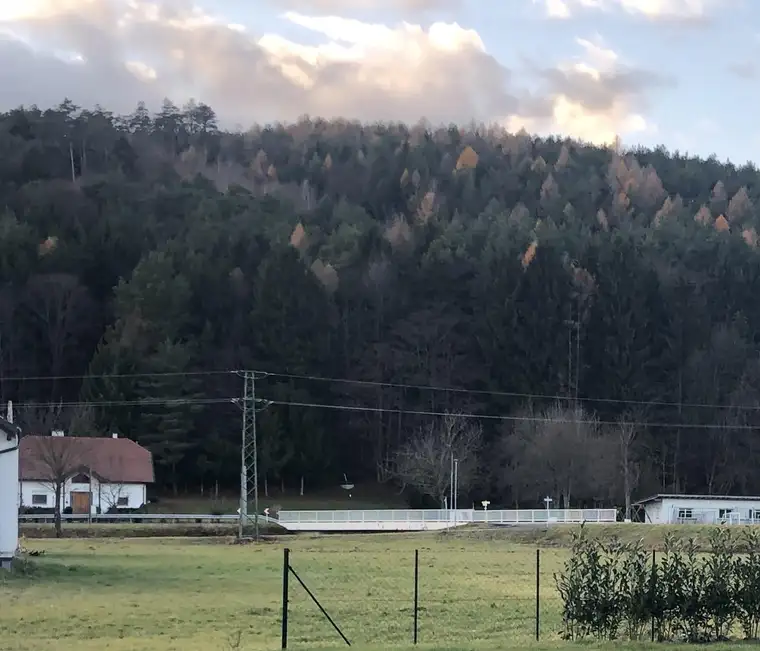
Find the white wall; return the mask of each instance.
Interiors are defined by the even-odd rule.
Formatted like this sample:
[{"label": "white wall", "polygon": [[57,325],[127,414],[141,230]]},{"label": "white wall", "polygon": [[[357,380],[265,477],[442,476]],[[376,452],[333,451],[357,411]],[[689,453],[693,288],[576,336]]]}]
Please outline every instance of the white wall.
[{"label": "white wall", "polygon": [[[104,513],[113,506],[120,508],[138,508],[144,505],[147,499],[145,484],[102,484],[93,478],[92,485],[67,482],[63,489],[61,509],[71,506],[70,492],[87,492],[92,491],[91,508],[91,513],[96,515],[98,507]],[[54,487],[44,482],[22,481],[19,486],[19,507],[30,507],[39,506],[45,508],[54,508],[55,494]],[[47,495],[46,505],[33,504],[33,495]],[[126,497],[128,501],[127,505],[117,506],[118,497]]]},{"label": "white wall", "polygon": [[716,524],[721,522],[721,511],[730,509],[739,514],[739,521],[743,523],[747,522],[760,523],[758,516],[751,518],[753,512],[760,512],[760,500],[703,499],[675,498],[665,498],[645,505],[646,521],[658,524],[679,523],[679,510],[691,510],[691,522],[702,524]]},{"label": "white wall", "polygon": [[14,508],[14,488],[18,481],[18,438],[13,437],[9,441],[4,433],[0,433],[0,460],[0,565],[5,568],[15,555],[18,544],[18,510]]},{"label": "white wall", "polygon": [[658,501],[651,502],[644,505],[644,515],[645,513],[644,521],[645,523],[658,524],[663,523],[662,516],[662,502],[658,500]]}]

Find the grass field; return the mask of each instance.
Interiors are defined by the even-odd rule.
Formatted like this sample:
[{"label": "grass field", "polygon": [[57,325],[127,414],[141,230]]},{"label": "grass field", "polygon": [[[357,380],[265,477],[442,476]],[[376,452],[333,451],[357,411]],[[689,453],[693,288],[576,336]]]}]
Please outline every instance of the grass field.
[{"label": "grass field", "polygon": [[[50,648],[59,651],[218,651],[279,649],[282,552],[285,543],[292,549],[291,564],[343,630],[355,648],[412,648],[413,561],[415,548],[420,550],[420,641],[423,649],[499,650],[574,648],[559,639],[559,605],[552,574],[560,568],[568,552],[560,546],[567,538],[567,529],[543,540],[553,546],[542,549],[541,592],[542,642],[534,642],[535,622],[536,545],[522,533],[498,535],[480,531],[462,531],[454,534],[303,536],[253,545],[235,545],[228,539],[197,538],[25,540],[26,548],[44,550],[44,555],[29,560],[28,570],[0,581],[0,648],[4,651],[36,651]],[[290,649],[341,648],[343,643],[291,576]],[[647,646],[612,644],[604,646],[580,645],[581,649],[633,649]]]}]

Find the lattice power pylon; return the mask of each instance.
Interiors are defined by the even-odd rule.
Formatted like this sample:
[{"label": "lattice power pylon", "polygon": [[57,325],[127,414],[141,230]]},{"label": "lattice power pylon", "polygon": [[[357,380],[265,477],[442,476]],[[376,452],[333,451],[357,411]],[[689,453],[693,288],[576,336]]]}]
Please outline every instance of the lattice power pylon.
[{"label": "lattice power pylon", "polygon": [[[256,420],[255,371],[246,371],[242,373],[244,380],[244,387],[242,403],[241,472],[239,523],[238,537],[242,539],[247,528],[252,522],[254,529],[254,538],[258,543],[259,537],[259,523],[258,476],[258,448],[257,443]],[[251,518],[248,514],[248,507],[252,500],[254,512]]]}]

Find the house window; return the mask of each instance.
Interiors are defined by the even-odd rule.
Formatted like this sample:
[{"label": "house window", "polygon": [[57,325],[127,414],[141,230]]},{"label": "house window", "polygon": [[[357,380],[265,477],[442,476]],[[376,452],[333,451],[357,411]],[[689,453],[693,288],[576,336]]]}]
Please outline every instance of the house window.
[{"label": "house window", "polygon": [[32,505],[37,506],[43,506],[47,505],[47,494],[32,494]]},{"label": "house window", "polygon": [[117,504],[117,506],[121,507],[125,507],[129,506],[129,500],[128,496],[124,496],[122,497],[118,497]]},{"label": "house window", "polygon": [[727,508],[723,509],[719,509],[719,518],[722,519],[727,518],[733,513],[734,509],[732,508]]},{"label": "house window", "polygon": [[749,514],[749,519],[755,521],[760,521],[760,509],[750,509]]},{"label": "house window", "polygon": [[678,518],[681,520],[689,520],[693,519],[693,510],[690,508],[678,508]]}]

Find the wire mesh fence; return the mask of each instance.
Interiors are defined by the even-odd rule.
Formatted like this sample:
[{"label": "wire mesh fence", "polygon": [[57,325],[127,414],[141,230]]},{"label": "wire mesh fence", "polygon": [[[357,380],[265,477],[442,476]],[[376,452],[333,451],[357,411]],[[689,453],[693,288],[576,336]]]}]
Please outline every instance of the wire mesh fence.
[{"label": "wire mesh fence", "polygon": [[402,545],[389,539],[383,544],[374,540],[366,544],[302,547],[286,552],[283,580],[283,647],[334,645],[343,643],[342,636],[353,645],[404,644],[444,644],[463,640],[509,639],[528,642],[537,637],[557,639],[561,626],[561,604],[554,577],[564,562],[566,551],[557,549],[538,550],[522,546],[491,545],[480,541],[447,541],[441,544],[415,545],[413,539]]}]

